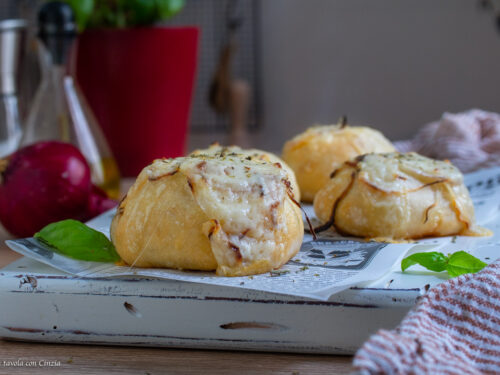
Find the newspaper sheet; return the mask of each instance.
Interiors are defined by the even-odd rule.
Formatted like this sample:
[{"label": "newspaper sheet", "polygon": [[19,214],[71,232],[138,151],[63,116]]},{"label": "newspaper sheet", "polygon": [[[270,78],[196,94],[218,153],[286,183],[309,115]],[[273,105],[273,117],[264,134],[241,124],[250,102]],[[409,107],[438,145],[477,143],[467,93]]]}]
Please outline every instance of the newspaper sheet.
[{"label": "newspaper sheet", "polygon": [[[422,251],[438,251],[444,247],[449,253],[451,248],[471,249],[492,244],[500,249],[499,245],[491,243],[491,238],[479,237],[451,237],[431,238],[411,243],[393,244],[374,242],[368,242],[354,238],[342,237],[330,231],[320,233],[316,240],[306,233],[302,246],[298,254],[279,270],[260,275],[240,277],[221,277],[209,272],[195,272],[166,269],[150,269],[120,266],[109,263],[100,263],[75,260],[53,252],[51,248],[44,245],[33,238],[7,241],[8,246],[17,252],[75,276],[87,278],[120,277],[148,277],[250,289],[322,300],[327,300],[330,296],[351,286],[373,281],[383,276],[394,268],[398,268],[401,260],[408,251],[415,247]],[[469,190],[475,206],[477,223],[493,230],[498,220],[500,197],[500,167],[480,171],[465,176],[465,182]],[[115,211],[111,210],[87,223],[92,227],[109,236],[109,226]],[[314,212],[311,206],[306,206],[305,210],[314,219]],[[485,259],[490,263],[496,259]]]}]

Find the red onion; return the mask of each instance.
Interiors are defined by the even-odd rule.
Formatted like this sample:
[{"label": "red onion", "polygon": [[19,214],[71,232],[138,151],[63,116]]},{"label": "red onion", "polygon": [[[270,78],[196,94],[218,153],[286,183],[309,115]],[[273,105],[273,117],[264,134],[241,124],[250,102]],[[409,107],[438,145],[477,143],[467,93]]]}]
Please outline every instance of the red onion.
[{"label": "red onion", "polygon": [[0,162],[0,220],[6,229],[14,235],[23,237],[32,235],[49,223],[71,218],[79,220],[86,220],[108,208],[109,203],[102,193],[97,194],[91,182],[90,169],[85,159],[79,150],[71,144],[51,141],[34,144],[21,149]]},{"label": "red onion", "polygon": [[84,221],[89,220],[94,217],[116,206],[117,202],[109,198],[108,197],[105,191],[94,185],[92,185],[91,192],[87,201],[86,214]]}]

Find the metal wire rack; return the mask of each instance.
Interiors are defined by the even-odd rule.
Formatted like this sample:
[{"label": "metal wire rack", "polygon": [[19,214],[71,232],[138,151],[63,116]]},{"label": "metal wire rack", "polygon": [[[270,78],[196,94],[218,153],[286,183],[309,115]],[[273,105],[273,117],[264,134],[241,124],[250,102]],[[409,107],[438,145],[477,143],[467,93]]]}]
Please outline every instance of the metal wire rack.
[{"label": "metal wire rack", "polygon": [[[197,25],[201,31],[197,77],[190,119],[191,132],[199,133],[222,132],[227,132],[230,126],[228,116],[218,114],[210,107],[208,99],[210,86],[213,78],[221,50],[228,41],[227,10],[231,2],[238,3],[239,14],[242,21],[236,35],[238,47],[235,54],[232,67],[234,76],[246,80],[252,88],[252,100],[251,100],[248,126],[249,130],[255,130],[259,128],[259,117],[258,88],[258,14],[259,0],[187,0],[184,10],[164,25]],[[23,17],[29,20],[32,29],[30,34],[34,35],[36,12],[42,0],[0,0],[0,19]]]},{"label": "metal wire rack", "polygon": [[[229,128],[228,117],[219,115],[208,105],[208,94],[219,56],[221,50],[228,41],[227,20],[227,14],[228,4],[236,0],[192,0],[187,2],[185,9],[168,24],[177,25],[197,25],[201,31],[201,36],[197,78],[197,82],[191,115],[191,131],[198,132],[225,131]],[[254,0],[238,0],[239,12],[242,18],[242,23],[237,32],[237,40],[238,46],[234,60],[233,73],[235,77],[242,78],[249,82],[253,92],[253,97],[251,102],[248,127],[251,131],[257,129],[259,124],[259,104],[256,99],[258,90],[258,37],[257,33],[258,27],[258,10],[259,2]]]}]

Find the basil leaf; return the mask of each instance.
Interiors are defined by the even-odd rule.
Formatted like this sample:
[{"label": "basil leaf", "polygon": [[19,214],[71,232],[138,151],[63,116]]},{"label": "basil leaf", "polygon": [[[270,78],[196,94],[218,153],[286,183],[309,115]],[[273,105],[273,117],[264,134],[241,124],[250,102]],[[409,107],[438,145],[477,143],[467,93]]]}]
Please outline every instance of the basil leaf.
[{"label": "basil leaf", "polygon": [[76,220],[64,220],[55,223],[49,224],[34,235],[35,238],[47,244],[53,248],[55,252],[62,254],[75,259],[99,262],[113,262],[121,260],[113,245],[104,234],[95,230]]},{"label": "basil leaf", "polygon": [[475,257],[464,251],[459,251],[452,254],[449,258],[448,264],[446,265],[446,269],[451,277],[458,276],[467,273],[474,273],[479,271],[484,268],[487,264],[483,262]]},{"label": "basil leaf", "polygon": [[419,264],[432,271],[439,272],[446,270],[451,277],[455,277],[467,273],[474,273],[479,271],[484,268],[487,264],[475,257],[464,251],[459,251],[447,256],[439,252],[419,253],[413,254],[410,256],[403,259],[401,265],[402,272],[404,271],[409,267],[415,264]]},{"label": "basil leaf", "polygon": [[413,265],[418,264],[432,271],[439,272],[446,270],[447,263],[449,258],[443,254],[439,252],[423,252],[413,254],[407,257],[402,260],[401,267],[402,271],[404,271],[409,267]]}]

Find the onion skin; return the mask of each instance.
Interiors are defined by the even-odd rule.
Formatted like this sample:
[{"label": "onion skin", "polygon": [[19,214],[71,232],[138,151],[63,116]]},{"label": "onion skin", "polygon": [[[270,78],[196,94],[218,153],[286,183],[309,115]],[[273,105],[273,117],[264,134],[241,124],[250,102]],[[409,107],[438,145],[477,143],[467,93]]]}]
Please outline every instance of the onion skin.
[{"label": "onion skin", "polygon": [[92,189],[90,169],[85,159],[78,149],[71,144],[51,141],[34,144],[21,149],[1,161],[0,166],[1,177],[0,188],[0,221],[11,234],[22,237],[30,236],[50,223],[66,219],[73,219],[82,220],[88,218],[87,209],[89,199]]}]

